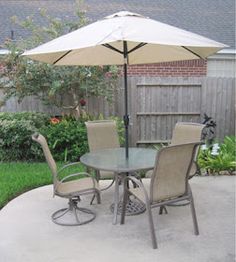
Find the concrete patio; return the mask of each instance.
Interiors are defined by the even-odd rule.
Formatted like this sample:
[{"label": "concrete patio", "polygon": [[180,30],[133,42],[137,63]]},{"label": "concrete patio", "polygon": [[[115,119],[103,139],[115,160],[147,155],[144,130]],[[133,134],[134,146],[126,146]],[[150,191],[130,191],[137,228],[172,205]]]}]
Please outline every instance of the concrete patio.
[{"label": "concrete patio", "polygon": [[[194,197],[200,232],[199,236],[194,235],[189,206],[183,207],[168,207],[168,215],[158,215],[158,210],[153,210],[154,218],[159,245],[159,249],[152,250],[146,213],[133,217],[127,217],[125,225],[112,225],[112,216],[109,207],[112,202],[114,187],[102,193],[102,205],[94,204],[91,208],[96,211],[97,215],[96,219],[90,223],[79,227],[67,227],[59,226],[51,222],[50,216],[56,210],[66,206],[67,201],[58,197],[52,199],[52,186],[41,187],[23,194],[12,201],[0,211],[0,262],[7,262],[76,262],[80,261],[93,262],[121,262],[186,262],[234,262],[235,256],[235,177],[223,176],[219,177],[196,177],[191,180],[192,189]],[[82,200],[81,205],[88,206],[90,198]],[[104,180],[103,184],[108,182]]]}]

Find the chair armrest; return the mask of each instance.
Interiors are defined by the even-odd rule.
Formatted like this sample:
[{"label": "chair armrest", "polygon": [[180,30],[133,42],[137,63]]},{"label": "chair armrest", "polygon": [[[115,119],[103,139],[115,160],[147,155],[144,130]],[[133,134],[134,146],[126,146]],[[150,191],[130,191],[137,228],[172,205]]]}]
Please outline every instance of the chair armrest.
[{"label": "chair armrest", "polygon": [[[69,178],[77,176],[79,176],[83,175],[89,177],[93,180],[94,188],[95,186],[95,181],[94,177],[89,174],[90,173],[84,172],[80,172],[72,174],[66,176],[58,182],[61,183],[68,179]],[[73,166],[81,164],[80,162],[72,162],[74,163],[70,163],[66,165],[65,165],[57,172],[57,176],[63,171],[67,168]]]},{"label": "chair armrest", "polygon": [[80,162],[72,162],[74,163],[70,163],[68,164],[63,166],[57,173],[57,175],[63,171],[67,168],[73,166],[81,164]]},{"label": "chair armrest", "polygon": [[63,182],[67,180],[67,179],[72,177],[84,175],[91,178],[93,181],[94,178],[89,174],[85,172],[80,172],[72,174],[71,174],[67,176],[66,176],[59,181],[59,182]]}]

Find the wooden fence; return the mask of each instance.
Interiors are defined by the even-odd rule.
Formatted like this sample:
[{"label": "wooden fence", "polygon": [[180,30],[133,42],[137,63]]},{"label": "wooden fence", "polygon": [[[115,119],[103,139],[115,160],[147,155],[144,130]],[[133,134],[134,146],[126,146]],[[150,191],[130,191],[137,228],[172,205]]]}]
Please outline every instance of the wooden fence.
[{"label": "wooden fence", "polygon": [[129,78],[129,96],[131,101],[130,106],[131,124],[131,140],[133,145],[137,144],[164,143],[170,140],[175,123],[179,121],[194,122],[202,122],[204,118],[204,113],[213,118],[216,122],[216,135],[218,139],[222,140],[225,135],[231,135],[235,134],[235,78],[212,78],[208,77],[200,78],[192,77],[184,78],[180,77],[176,78],[139,78]]},{"label": "wooden fence", "polygon": [[[153,143],[162,143],[170,140],[175,123],[179,121],[202,122],[204,113],[212,117],[217,122],[216,135],[221,141],[225,135],[231,135],[235,134],[235,78],[195,77],[186,77],[188,78],[178,77],[161,78],[153,77],[130,77],[128,80],[129,99],[130,129],[130,140],[132,145],[148,144]],[[115,99],[114,103],[110,105],[102,98],[88,98],[87,109],[89,113],[97,115],[101,112],[104,116],[115,115],[122,116],[124,113],[124,91],[122,78],[118,82],[118,87],[115,95]],[[34,98],[30,97],[25,99],[21,104],[17,103],[16,99],[11,99],[4,107],[0,108],[0,111],[8,111],[12,112],[21,111],[41,111],[56,115],[61,114],[59,109],[44,106]]]}]

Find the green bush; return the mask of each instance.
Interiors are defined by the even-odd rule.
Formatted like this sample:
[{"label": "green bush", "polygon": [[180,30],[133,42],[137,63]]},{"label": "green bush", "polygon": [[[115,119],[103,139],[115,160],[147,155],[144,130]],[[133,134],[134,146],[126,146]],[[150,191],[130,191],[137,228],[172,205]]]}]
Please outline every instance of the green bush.
[{"label": "green bush", "polygon": [[35,132],[36,129],[32,121],[26,120],[20,120],[22,121],[14,120],[0,120],[0,161],[7,161],[28,160],[32,160],[34,157],[30,149],[33,147],[31,139],[31,134]]},{"label": "green bush", "polygon": [[222,171],[227,171],[231,173],[235,170],[236,162],[235,158],[236,156],[236,137],[234,136],[226,136],[224,140],[220,145],[219,150],[217,155],[213,155],[212,152],[212,148],[210,147],[204,150],[201,149],[198,158],[198,163],[200,167],[201,168],[205,169],[208,173],[213,174],[211,173],[218,174]]},{"label": "green bush", "polygon": [[[0,113],[0,161],[20,161],[24,160],[31,161],[44,161],[44,158],[42,150],[38,144],[31,139],[32,134],[36,132],[41,133],[46,137],[51,151],[56,161],[78,161],[81,155],[88,152],[87,131],[85,125],[85,121],[89,120],[93,120],[97,119],[93,116],[86,115],[79,120],[71,117],[55,118],[50,118],[48,115],[40,113],[32,113],[25,112],[21,113]],[[120,118],[112,117],[112,119],[116,121],[121,145],[124,143],[124,129],[123,122]],[[103,119],[102,114],[97,118]]]},{"label": "green bush", "polygon": [[50,148],[54,157],[58,161],[78,161],[81,155],[82,155],[88,151],[87,133],[84,121],[79,121],[72,118],[63,118],[57,123],[51,124],[40,129],[39,132],[43,134],[47,139]]},{"label": "green bush", "polygon": [[[88,151],[87,131],[86,129],[85,122],[88,120],[94,120],[96,119],[92,116],[87,115],[79,120],[68,117],[55,122],[51,124],[40,129],[39,131],[47,138],[49,146],[55,159],[58,161],[79,161],[80,157]],[[124,140],[124,127],[123,122],[120,118],[116,117],[109,118],[116,121],[119,138],[121,145],[123,144]],[[103,115],[99,115],[99,119],[103,119]]]},{"label": "green bush", "polygon": [[29,161],[37,159],[43,160],[43,156],[42,153],[33,142],[31,138],[32,133],[36,132],[40,127],[45,126],[49,124],[49,116],[43,113],[29,112],[10,113],[6,112],[2,112],[0,115],[0,161],[10,161],[27,160]]},{"label": "green bush", "polygon": [[1,112],[0,115],[0,120],[13,120],[22,121],[27,120],[32,122],[32,125],[36,127],[36,128],[40,128],[40,127],[48,124],[49,122],[50,117],[46,114],[45,113],[33,112],[21,112],[15,113]]}]

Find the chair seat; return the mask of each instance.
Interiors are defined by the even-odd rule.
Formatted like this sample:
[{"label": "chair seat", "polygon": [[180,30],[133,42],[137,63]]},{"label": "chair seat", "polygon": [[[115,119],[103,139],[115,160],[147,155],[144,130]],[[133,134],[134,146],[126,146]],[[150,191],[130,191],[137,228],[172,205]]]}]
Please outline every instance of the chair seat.
[{"label": "chair seat", "polygon": [[[189,176],[190,178],[195,175],[197,171],[197,167],[195,162],[193,162],[193,163],[190,170]],[[152,174],[153,174],[153,170],[150,170],[146,172],[145,177],[146,178],[151,178]]]},{"label": "chair seat", "polygon": [[[77,193],[78,192],[85,192],[91,190],[89,189],[93,190],[94,188],[94,184],[92,179],[90,178],[81,178],[81,179],[65,182],[58,184],[56,191],[56,194],[58,194],[62,196],[65,195],[72,195]],[[99,190],[99,186],[97,182],[95,180],[95,187],[98,191]]]},{"label": "chair seat", "polygon": [[[135,187],[137,188],[130,188],[129,191],[137,198],[145,204],[146,200],[145,201],[145,196],[143,190],[139,187]],[[150,190],[149,192],[150,187],[151,179],[145,179],[149,182],[147,183],[145,183],[145,187],[148,197],[149,200],[150,198]],[[176,199],[178,197],[182,197],[182,195],[175,195],[177,196],[172,196],[168,198],[163,199],[163,200],[161,199],[154,203],[160,203],[166,200],[170,200],[174,198]]]}]

